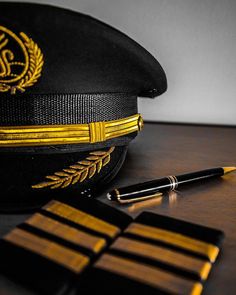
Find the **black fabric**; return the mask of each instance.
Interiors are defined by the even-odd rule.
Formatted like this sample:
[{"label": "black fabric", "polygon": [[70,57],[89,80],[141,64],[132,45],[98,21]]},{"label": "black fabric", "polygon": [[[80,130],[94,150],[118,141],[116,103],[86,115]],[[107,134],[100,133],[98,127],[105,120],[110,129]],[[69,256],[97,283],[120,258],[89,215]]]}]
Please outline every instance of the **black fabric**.
[{"label": "black fabric", "polygon": [[[194,239],[202,241],[216,245],[217,247],[221,247],[222,242],[224,238],[224,234],[222,231],[207,227],[197,224],[173,218],[166,216],[156,214],[149,212],[143,212],[136,218],[135,222],[155,227],[184,235]],[[148,237],[144,237],[131,233],[124,233],[124,236],[136,240],[167,248],[184,254],[189,255],[201,260],[209,260],[209,256],[199,253],[180,247],[167,243],[164,241],[152,239]]]},{"label": "black fabric", "polygon": [[67,200],[62,201],[65,203],[75,208],[77,208],[85,212],[105,221],[116,226],[117,226],[123,230],[127,227],[129,223],[131,223],[132,219],[133,218],[115,208],[100,202],[101,201],[90,199],[82,199],[79,203],[77,198],[71,198]]},{"label": "black fabric", "polygon": [[54,233],[49,233],[41,229],[39,229],[26,223],[24,223],[18,226],[18,228],[19,228],[38,237],[46,239],[61,245],[64,247],[71,249],[84,255],[90,258],[92,263],[92,259],[94,255],[94,252],[84,247],[64,239],[62,238],[64,237],[57,237],[59,236],[52,234]]},{"label": "black fabric", "polygon": [[[144,294],[176,294],[176,293],[158,288],[153,287],[150,285],[140,282],[140,279],[135,280],[128,277],[97,268],[96,265],[88,269],[83,276],[78,282],[73,294],[90,294],[99,289],[99,292],[103,294],[113,294],[115,289],[115,294],[132,294],[137,292]],[[149,212],[144,212],[132,221],[142,224],[148,225],[157,228],[165,229],[191,237],[197,240],[200,240],[214,244],[220,247],[225,234],[222,231],[197,224]],[[156,268],[175,275],[176,276],[196,283],[199,282],[203,283],[201,277],[195,272],[185,268],[177,267],[176,265],[159,261],[137,254],[137,255],[129,253],[125,251],[110,248],[103,254],[109,254],[135,262]],[[152,240],[147,238],[143,238],[123,232],[119,237],[126,237],[151,244],[161,246],[172,249],[178,252],[182,252],[186,254],[206,262],[209,260],[199,256],[189,251],[184,252],[177,248],[169,247],[169,245]],[[169,284],[172,284],[171,279]]]},{"label": "black fabric", "polygon": [[[23,249],[3,240],[0,240],[0,271],[9,278],[34,289],[41,294],[90,294],[96,292],[103,294],[119,294],[122,292],[131,294],[138,291],[144,294],[172,294],[174,293],[140,282],[140,280],[130,279],[124,276],[100,269],[92,265],[105,253],[112,253],[117,256],[121,257],[154,267],[156,267],[160,270],[166,271],[190,281],[198,283],[200,279],[195,273],[188,272],[176,267],[141,257],[140,255],[133,255],[125,253],[125,251],[116,251],[107,248],[96,257],[90,253],[91,263],[89,267],[82,273],[76,275],[53,262],[29,251]],[[159,228],[164,224],[166,228],[171,228],[175,233],[176,229],[173,225],[178,226],[182,223],[185,230],[189,226],[185,233],[188,237],[192,231],[200,229],[206,234],[208,232],[211,237],[219,238],[219,233],[222,239],[223,232],[213,229],[164,216],[148,212],[142,213],[134,220],[129,216],[118,210],[93,199],[82,199],[79,203],[75,197],[64,202],[70,205],[105,221],[117,226],[123,231],[133,221]],[[19,227],[45,238],[78,251],[85,254],[84,250],[75,247],[59,238],[52,237],[44,232],[28,227],[23,222]],[[65,222],[70,226],[75,227],[75,224]],[[43,209],[37,212],[43,213]],[[24,271],[21,270],[24,264]],[[63,218],[60,221],[64,223]]]},{"label": "black fabric", "polygon": [[[94,235],[101,238],[105,239],[106,241],[110,243],[111,242],[111,238],[110,238],[105,234],[102,233],[95,230],[74,222],[70,220],[63,218],[63,217],[43,209],[39,209],[36,211],[40,213],[40,214],[57,221],[67,225],[71,227],[79,230],[89,234]],[[81,200],[81,198],[79,202],[80,204]]]},{"label": "black fabric", "polygon": [[45,177],[48,175],[52,175],[56,172],[75,164],[80,160],[84,159],[89,155],[88,152],[70,153],[64,154],[38,155],[16,154],[1,155],[0,160],[1,164],[0,169],[1,180],[0,185],[1,196],[0,201],[0,212],[10,212],[31,210],[40,206],[41,206],[51,199],[56,198],[67,199],[75,197],[78,202],[82,199],[86,198],[86,193],[81,195],[82,192],[89,188],[91,189],[90,193],[92,198],[96,196],[96,192],[102,190],[106,184],[112,180],[118,172],[124,162],[127,150],[127,146],[123,147],[116,147],[111,155],[111,159],[109,163],[101,169],[100,173],[96,173],[92,178],[88,178],[83,182],[75,184],[63,189],[33,189],[30,187],[34,184],[45,181]]},{"label": "black fabric", "polygon": [[73,273],[58,264],[56,264],[49,260],[32,252],[26,250],[20,247],[17,247],[7,241],[1,240],[0,243],[0,260],[1,258],[0,269],[1,273],[8,277],[15,282],[23,285],[29,289],[31,289],[39,294],[60,294],[64,289],[64,291],[68,289],[74,275]]},{"label": "black fabric", "polygon": [[0,125],[5,126],[38,125],[50,125],[77,124],[81,124],[99,121],[104,121],[115,120],[137,114],[137,97],[125,93],[89,94],[81,94],[31,95],[26,93],[24,96],[19,99],[9,95],[6,99],[0,99]]},{"label": "black fabric", "polygon": [[200,240],[219,246],[221,246],[221,243],[224,237],[224,233],[222,231],[192,223],[162,215],[158,215],[153,213],[144,212],[138,216],[135,221],[136,222],[152,226],[157,227],[181,234]]},{"label": "black fabric", "polygon": [[[77,275],[63,267],[39,255],[24,249],[4,240],[0,240],[0,272],[12,279],[12,280],[24,285],[28,288],[32,289],[40,294],[68,294],[65,292],[84,277],[81,274]],[[132,218],[124,213],[116,209],[104,204],[97,200],[87,199],[80,200],[79,203],[77,198],[71,198],[66,203],[91,215],[95,216],[120,228],[121,230],[127,227],[132,220]],[[45,239],[52,241],[89,256],[92,264],[96,257],[94,253],[88,252],[81,248],[63,240],[63,237],[59,238],[54,236],[23,223],[18,226],[18,227]],[[77,228],[72,222],[68,225]],[[43,213],[43,211],[41,210],[37,212]],[[62,218],[60,221],[65,223]]]},{"label": "black fabric", "polygon": [[147,238],[137,235],[129,233],[124,233],[124,236],[128,238],[142,242],[148,243],[155,246],[160,246],[166,248],[170,250],[176,251],[183,254],[192,256],[198,259],[203,260],[209,260],[208,256],[207,256],[203,254],[191,251],[181,247],[176,246],[166,242],[149,238]]},{"label": "black fabric", "polygon": [[[168,263],[161,262],[160,260],[153,260],[153,259],[125,252],[125,251],[113,249],[109,249],[108,253],[112,254],[116,256],[125,258],[144,264],[162,269],[165,271],[174,273],[178,276],[182,276],[191,280],[195,280],[200,281],[202,280],[199,274],[195,272],[190,270],[186,270],[183,264],[183,268],[179,267],[176,267],[175,265]],[[203,261],[207,261],[206,260],[198,258]],[[190,257],[192,256],[194,255],[190,255]]]},{"label": "black fabric", "polygon": [[[45,62],[41,78],[35,85],[27,89],[27,93],[31,94],[96,93],[132,93],[149,97],[159,95],[166,90],[166,78],[163,70],[155,58],[137,43],[119,31],[89,16],[68,10],[47,5],[42,5],[26,3],[8,3],[0,2],[1,20],[1,25],[17,33],[24,32],[38,44],[44,55]],[[22,97],[25,95],[20,93],[16,96]]]},{"label": "black fabric", "polygon": [[154,288],[148,285],[140,283],[136,281],[104,270],[96,268],[90,268],[84,275],[82,279],[77,282],[78,285],[73,294],[78,295],[78,294],[87,295],[96,293],[98,289],[100,294],[116,294],[114,295],[123,294],[136,294],[161,295],[170,295],[170,293],[167,293],[162,290]]}]

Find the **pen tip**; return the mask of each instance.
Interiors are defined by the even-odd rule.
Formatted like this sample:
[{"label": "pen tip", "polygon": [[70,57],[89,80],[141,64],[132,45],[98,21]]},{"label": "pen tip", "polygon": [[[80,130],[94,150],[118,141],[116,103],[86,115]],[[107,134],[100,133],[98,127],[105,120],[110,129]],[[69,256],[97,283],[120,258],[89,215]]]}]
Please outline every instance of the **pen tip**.
[{"label": "pen tip", "polygon": [[231,172],[236,171],[236,167],[222,167],[224,171],[224,174],[230,173]]}]

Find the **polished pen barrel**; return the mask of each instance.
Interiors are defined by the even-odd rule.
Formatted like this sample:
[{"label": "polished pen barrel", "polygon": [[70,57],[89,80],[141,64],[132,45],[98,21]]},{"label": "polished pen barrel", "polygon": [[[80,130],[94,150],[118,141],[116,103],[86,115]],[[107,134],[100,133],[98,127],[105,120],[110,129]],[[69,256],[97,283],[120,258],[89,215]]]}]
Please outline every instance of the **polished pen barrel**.
[{"label": "polished pen barrel", "polygon": [[210,178],[221,176],[228,172],[224,167],[220,167],[218,168],[213,168],[176,176],[169,176],[162,178],[150,181],[129,186],[116,189],[110,192],[107,196],[109,200],[114,200],[125,203],[133,200],[133,201],[160,193],[170,190],[176,190],[178,187],[189,183],[200,182]]}]

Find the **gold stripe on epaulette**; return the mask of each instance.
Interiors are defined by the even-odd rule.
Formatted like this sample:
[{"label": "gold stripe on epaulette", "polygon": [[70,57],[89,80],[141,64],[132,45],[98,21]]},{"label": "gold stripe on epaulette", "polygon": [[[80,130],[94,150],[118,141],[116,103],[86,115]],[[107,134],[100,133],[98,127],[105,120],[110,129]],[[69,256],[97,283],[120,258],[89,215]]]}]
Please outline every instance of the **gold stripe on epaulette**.
[{"label": "gold stripe on epaulette", "polygon": [[129,253],[164,263],[168,265],[176,267],[192,273],[196,273],[202,280],[206,280],[211,269],[212,264],[210,262],[198,259],[189,255],[183,254],[174,250],[171,250],[162,246],[153,245],[148,243],[139,241],[124,237],[120,237],[111,245],[111,249],[115,249],[120,251]]},{"label": "gold stripe on epaulette", "polygon": [[219,248],[212,244],[199,240],[177,233],[167,230],[146,225],[133,222],[124,232],[129,233],[159,241],[172,245],[206,256],[212,262],[214,262],[219,252]]},{"label": "gold stripe on epaulette", "polygon": [[121,230],[117,227],[109,223],[91,215],[68,205],[55,200],[53,200],[43,207],[43,209],[68,220],[92,230],[105,235],[111,238],[113,238],[119,234]]},{"label": "gold stripe on epaulette", "polygon": [[30,225],[41,230],[59,237],[65,240],[88,249],[95,253],[99,253],[106,245],[105,239],[86,233],[80,230],[74,228],[48,217],[38,213],[37,213],[24,222]]},{"label": "gold stripe on epaulette", "polygon": [[143,283],[158,289],[159,290],[172,294],[191,295],[197,295],[201,294],[202,289],[202,285],[199,283],[182,277],[166,271],[156,267],[151,266],[134,261],[130,259],[122,258],[114,255],[108,254],[104,254],[95,264],[95,268],[97,268],[129,278],[129,279],[138,281],[139,283]]},{"label": "gold stripe on epaulette", "polygon": [[5,236],[3,239],[13,244],[38,254],[39,255],[51,260],[59,264],[76,273],[80,273],[89,263],[90,261],[89,257],[86,256],[68,248],[48,240],[35,235],[19,228],[15,228],[15,229]]},{"label": "gold stripe on epaulette", "polygon": [[135,114],[135,115],[117,120],[100,122],[92,122],[88,124],[51,125],[20,126],[0,126],[0,147],[34,146],[69,144],[92,143],[101,142],[139,131],[143,128],[143,121],[140,114]]}]

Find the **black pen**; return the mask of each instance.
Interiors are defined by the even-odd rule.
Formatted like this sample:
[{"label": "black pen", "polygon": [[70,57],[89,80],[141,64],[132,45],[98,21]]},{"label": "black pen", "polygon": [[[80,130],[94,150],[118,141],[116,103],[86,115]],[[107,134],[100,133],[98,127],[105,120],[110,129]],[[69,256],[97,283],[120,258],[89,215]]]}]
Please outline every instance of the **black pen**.
[{"label": "black pen", "polygon": [[236,170],[236,167],[219,167],[217,168],[208,169],[190,173],[177,176],[167,176],[163,178],[158,179],[121,188],[115,189],[107,194],[107,198],[112,201],[116,201],[120,203],[129,203],[139,201],[158,196],[160,196],[166,191],[172,190],[176,190],[180,186],[191,183],[204,181],[207,179],[222,176],[226,174]]}]

